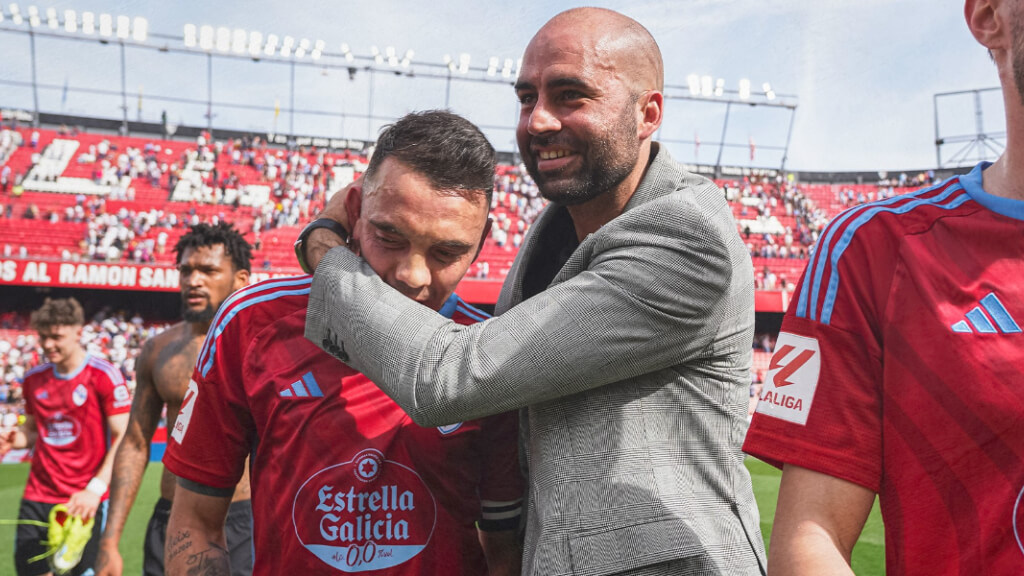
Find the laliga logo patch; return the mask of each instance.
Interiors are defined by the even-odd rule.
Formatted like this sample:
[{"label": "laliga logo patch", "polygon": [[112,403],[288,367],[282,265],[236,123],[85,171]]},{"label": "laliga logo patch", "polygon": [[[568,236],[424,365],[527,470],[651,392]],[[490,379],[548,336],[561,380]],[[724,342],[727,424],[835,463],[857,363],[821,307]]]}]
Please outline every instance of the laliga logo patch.
[{"label": "laliga logo patch", "polygon": [[1024,553],[1024,543],[1022,543],[1021,535],[1021,531],[1024,530],[1024,516],[1024,507],[1020,506],[1024,497],[1024,488],[1022,488],[1018,495],[1013,511],[1013,525],[1014,533],[1018,546],[1022,553]]},{"label": "laliga logo patch", "polygon": [[64,416],[62,413],[57,413],[55,417],[46,423],[46,432],[42,439],[47,444],[53,446],[65,446],[75,441],[78,437],[80,433],[80,424],[73,418]]},{"label": "laliga logo patch", "polygon": [[293,502],[292,518],[296,536],[303,546],[330,567],[349,573],[387,569],[407,562],[424,550],[429,543],[436,523],[436,503],[432,494],[420,476],[411,468],[388,459],[379,450],[367,449],[355,455],[352,460],[325,468],[310,476],[297,492]]},{"label": "laliga logo patch", "polygon": [[88,398],[88,391],[83,384],[79,384],[73,391],[72,395],[72,399],[75,405],[80,407],[85,403]]},{"label": "laliga logo patch", "polygon": [[821,358],[818,340],[781,332],[777,341],[775,352],[771,360],[763,390],[758,402],[756,412],[805,426],[820,376]]}]

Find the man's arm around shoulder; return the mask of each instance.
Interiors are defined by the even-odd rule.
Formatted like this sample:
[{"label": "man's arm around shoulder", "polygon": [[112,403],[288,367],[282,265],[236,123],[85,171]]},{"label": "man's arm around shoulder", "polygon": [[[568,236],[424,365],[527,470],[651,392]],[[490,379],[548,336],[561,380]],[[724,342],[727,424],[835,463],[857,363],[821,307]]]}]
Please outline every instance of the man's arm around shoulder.
[{"label": "man's arm around shoulder", "polygon": [[[453,324],[386,285],[365,262],[344,248],[331,249],[314,274],[305,335],[315,344],[368,376],[420,425],[433,426],[495,414],[580,392],[682,363],[707,351],[727,313],[734,263],[716,225],[682,198],[664,200],[664,211],[639,217],[632,214],[608,225],[578,250],[591,250],[585,270],[489,320],[469,327]],[[389,342],[386,356],[375,342]]]}]

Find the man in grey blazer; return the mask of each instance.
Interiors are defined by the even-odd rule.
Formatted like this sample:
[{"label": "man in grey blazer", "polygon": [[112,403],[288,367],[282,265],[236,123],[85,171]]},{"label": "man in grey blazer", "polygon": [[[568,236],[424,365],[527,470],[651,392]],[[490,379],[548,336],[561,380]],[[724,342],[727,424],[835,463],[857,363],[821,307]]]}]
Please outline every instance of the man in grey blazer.
[{"label": "man in grey blazer", "polygon": [[306,258],[316,267],[306,327],[307,338],[368,376],[423,426],[444,425],[519,408],[530,485],[523,574],[536,575],[763,574],[764,550],[751,483],[739,448],[745,432],[753,320],[753,268],[721,191],[707,179],[686,172],[651,138],[662,121],[663,67],[659,48],[646,28],[613,11],[583,7],[558,14],[539,31],[527,48],[515,90],[522,104],[517,136],[524,163],[550,205],[532,227],[503,288],[495,318],[470,327],[454,325],[388,287],[356,254],[338,246],[342,241],[328,230],[317,230],[306,240]]}]

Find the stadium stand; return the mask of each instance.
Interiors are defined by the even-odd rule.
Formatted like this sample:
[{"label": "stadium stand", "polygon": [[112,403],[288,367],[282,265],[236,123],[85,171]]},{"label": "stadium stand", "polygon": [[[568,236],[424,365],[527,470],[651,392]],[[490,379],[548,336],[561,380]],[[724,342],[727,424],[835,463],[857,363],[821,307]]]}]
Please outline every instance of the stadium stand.
[{"label": "stadium stand", "polygon": [[[57,261],[173,264],[173,245],[191,223],[231,220],[254,246],[253,269],[297,273],[292,244],[301,226],[319,212],[329,194],[344,187],[365,170],[368,155],[349,152],[331,153],[315,148],[281,149],[257,138],[215,141],[205,134],[192,141],[124,137],[62,129],[2,129],[0,135],[0,247],[4,258],[34,258]],[[755,289],[762,291],[793,291],[818,235],[830,219],[851,206],[909,191],[928,182],[930,174],[871,184],[806,184],[776,176],[716,180],[729,201],[740,232],[750,252],[755,272]],[[494,221],[491,234],[468,276],[501,281],[509,270],[530,225],[546,204],[521,166],[499,164],[491,210]],[[23,413],[19,381],[26,370],[40,362],[42,352],[24,314],[8,312],[0,316],[0,422]],[[114,362],[134,387],[134,362],[143,341],[167,326],[146,322],[139,314],[101,311],[83,331],[89,352]],[[753,343],[752,398],[768,372],[775,333],[758,333]]]},{"label": "stadium stand", "polygon": [[[148,323],[138,314],[100,310],[83,329],[83,343],[90,354],[108,360],[121,370],[130,388],[135,389],[135,361],[141,351],[143,342],[165,329],[168,325]],[[9,414],[19,416],[24,414],[24,404],[21,394],[21,380],[28,370],[43,363],[43,352],[38,343],[36,333],[29,329],[27,315],[8,312],[0,316],[0,423]]]},{"label": "stadium stand", "polygon": [[[27,257],[79,261],[173,263],[170,248],[188,224],[231,220],[255,247],[255,268],[286,272],[296,271],[291,245],[299,227],[318,213],[326,197],[358,176],[366,167],[366,155],[348,152],[330,153],[313,147],[290,151],[273,147],[258,138],[218,141],[204,134],[194,141],[159,140],[84,133],[69,130],[19,129],[0,132],[0,152],[10,170],[10,184],[0,197],[6,222],[0,234],[4,257]],[[905,192],[921,182],[901,179],[904,189],[887,184],[804,185],[788,179],[717,180],[726,194],[753,259],[758,290],[792,290],[821,228],[835,215],[849,206]],[[469,276],[503,280],[533,219],[545,206],[530,178],[519,166],[500,165],[495,180],[492,233]]]}]

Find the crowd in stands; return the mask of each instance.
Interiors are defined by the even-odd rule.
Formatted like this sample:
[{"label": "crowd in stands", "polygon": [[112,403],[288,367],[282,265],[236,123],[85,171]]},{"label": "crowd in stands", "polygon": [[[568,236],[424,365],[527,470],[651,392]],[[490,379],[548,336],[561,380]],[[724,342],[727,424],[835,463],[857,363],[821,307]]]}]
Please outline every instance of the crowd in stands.
[{"label": "crowd in stands", "polygon": [[[743,199],[738,217],[742,221],[752,219],[756,222],[767,224],[772,218],[782,215],[793,221],[795,226],[785,226],[782,232],[761,232],[763,243],[758,246],[748,242],[752,257],[771,258],[807,258],[807,248],[815,242],[820,231],[827,223],[830,216],[825,209],[817,207],[814,201],[805,196],[795,183],[776,178],[775,181],[745,179],[738,188],[738,197]],[[745,239],[749,241],[753,232],[747,224],[741,230]],[[726,185],[727,194],[734,186]]]},{"label": "crowd in stands", "polygon": [[[189,149],[183,152],[179,161],[162,170],[167,176],[166,183],[168,192],[175,194],[179,200],[210,204],[246,205],[263,207],[268,205],[258,193],[262,187],[266,187],[272,200],[269,210],[261,210],[259,215],[265,228],[294,225],[308,219],[313,209],[321,207],[328,189],[333,189],[335,176],[333,170],[336,164],[354,162],[363,165],[363,157],[347,154],[339,158],[322,149],[301,147],[288,151],[269,147],[266,142],[258,136],[209,142],[206,134],[198,136],[196,150]],[[249,185],[255,185],[257,190],[250,190]],[[185,192],[177,190],[184,184]]]},{"label": "crowd in stands", "polygon": [[540,196],[539,189],[522,167],[501,165],[496,173],[494,195],[491,208],[495,219],[491,234],[496,247],[518,249],[530,224],[534,221],[546,205],[546,201]]},{"label": "crowd in stands", "polygon": [[[264,237],[273,230],[298,226],[317,216],[328,196],[365,170],[367,151],[338,153],[316,148],[278,149],[259,137],[213,141],[205,132],[193,142],[142,141],[93,136],[77,148],[70,173],[85,174],[92,183],[110,188],[107,195],[74,194],[73,200],[41,208],[36,203],[19,201],[20,187],[33,167],[54,165],[45,161],[53,134],[47,134],[41,145],[39,130],[0,130],[0,218],[30,220],[76,226],[82,230],[79,244],[61,249],[62,259],[136,263],[167,262],[177,236],[190,224],[227,220],[235,223],[254,245],[265,269],[273,267],[268,255],[259,255]],[[755,265],[755,288],[762,290],[792,290],[811,249],[829,220],[845,208],[892,196],[934,182],[931,172],[883,178],[871,186],[827,186],[824,195],[784,177],[753,177],[720,181]],[[491,208],[494,223],[482,255],[469,273],[476,278],[503,278],[531,225],[546,205],[537,187],[521,165],[498,165]],[[132,388],[135,382],[135,362],[144,341],[165,327],[146,324],[139,316],[103,310],[82,331],[87,350],[118,365]],[[0,421],[23,410],[19,381],[27,370],[42,362],[42,352],[24,316],[0,313]],[[752,407],[768,370],[775,334],[755,335],[751,387]],[[33,257],[31,245],[3,242],[3,257]],[[7,161],[19,148],[32,154],[26,169],[13,170]],[[80,137],[76,130],[61,129],[56,135],[73,139]],[[62,174],[42,171],[32,177],[56,180]]]},{"label": "crowd in stands", "polygon": [[[94,315],[90,321],[83,327],[82,342],[89,354],[108,360],[120,369],[131,389],[135,387],[135,362],[142,349],[143,342],[165,329],[168,325],[156,325],[145,323],[140,315],[104,309]],[[20,383],[27,371],[45,362],[42,349],[39,345],[36,333],[29,328],[27,317],[13,312],[0,314],[0,423],[5,413],[24,414],[24,407]]]},{"label": "crowd in stands", "polygon": [[[74,205],[41,209],[32,203],[15,206],[16,197],[0,194],[0,217],[84,224],[80,245],[64,247],[60,253],[64,259],[146,263],[159,261],[178,234],[172,232],[197,222],[233,221],[259,250],[264,235],[275,229],[298,227],[314,217],[324,205],[325,199],[365,169],[367,152],[332,152],[315,147],[277,148],[258,136],[214,141],[205,132],[192,142],[133,139],[80,134],[63,129],[57,135],[81,141],[72,173],[88,173],[96,184],[110,187],[106,197],[77,194]],[[755,266],[757,290],[793,290],[799,269],[827,222],[844,208],[887,197],[932,182],[934,173],[922,173],[911,177],[904,173],[868,187],[832,186],[829,198],[812,197],[805,186],[782,176],[718,181],[727,195]],[[499,165],[495,180],[491,239],[471,273],[475,278],[501,278],[506,273],[530,226],[546,204],[522,166]],[[0,131],[0,159],[10,155],[20,144],[33,150],[32,166],[39,166],[39,154],[49,154],[51,135],[39,146],[39,131]],[[2,249],[6,256],[34,257],[32,246],[6,244]],[[265,255],[258,255],[266,269],[282,264]],[[147,201],[140,194],[146,190],[160,192],[159,200]],[[25,174],[7,174],[7,182],[20,182]],[[4,177],[6,164],[0,170],[0,183]]]},{"label": "crowd in stands", "polygon": [[[211,142],[202,134],[193,145],[184,146],[179,157],[170,161],[166,157],[171,148],[164,149],[159,142],[147,142],[137,147],[118,144],[115,136],[87,144],[76,156],[77,173],[87,173],[94,184],[110,188],[105,196],[76,195],[75,205],[43,210],[33,203],[14,209],[25,173],[7,174],[10,185],[0,192],[0,217],[61,222],[88,223],[80,246],[64,249],[64,258],[147,263],[160,248],[161,230],[198,223],[229,219],[250,234],[249,239],[255,243],[264,231],[303,224],[322,209],[328,188],[337,189],[348,182],[336,182],[335,166],[353,165],[352,173],[365,168],[365,156],[349,153],[328,155],[324,150],[300,147],[290,152],[269,147],[260,137]],[[32,153],[30,172],[34,178],[54,181],[61,175],[44,170],[43,155],[54,155],[50,147]],[[165,190],[161,201],[137,202],[137,186]],[[9,142],[11,151],[22,141],[18,132],[4,129],[0,135],[0,143]],[[224,208],[217,214],[195,210],[199,205],[216,204]],[[107,200],[122,206],[115,211],[107,211]],[[0,174],[11,173],[10,166],[5,164]],[[29,246],[27,256],[33,255]]]}]

